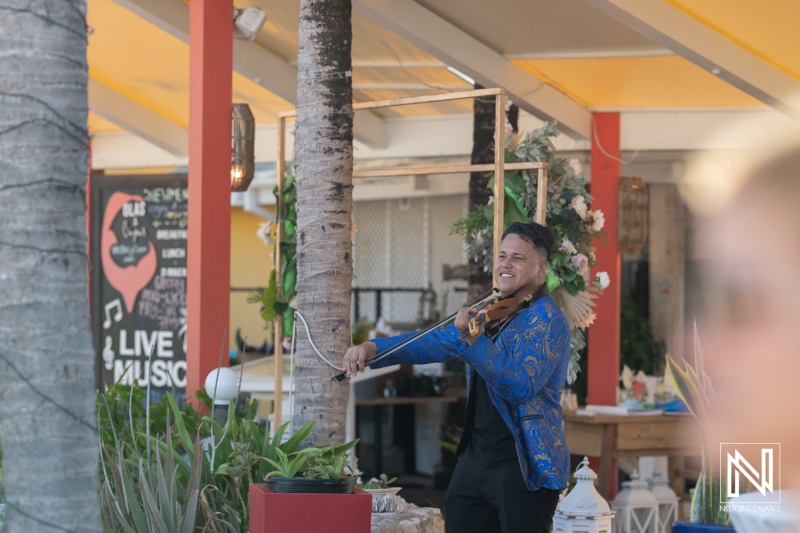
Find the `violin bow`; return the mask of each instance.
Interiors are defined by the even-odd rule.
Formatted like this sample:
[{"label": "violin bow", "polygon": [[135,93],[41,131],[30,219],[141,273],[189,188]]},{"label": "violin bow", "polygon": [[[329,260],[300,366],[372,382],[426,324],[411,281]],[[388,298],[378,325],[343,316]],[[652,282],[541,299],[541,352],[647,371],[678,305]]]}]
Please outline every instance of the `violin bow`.
[{"label": "violin bow", "polygon": [[[399,350],[429,333],[430,332],[454,320],[458,313],[457,312],[423,330],[399,344],[388,349],[383,352],[378,353],[366,360],[365,366],[368,366]],[[478,298],[464,307],[474,307],[497,292],[500,292],[498,288],[493,288]],[[343,371],[331,377],[331,380],[342,381],[347,377],[346,371]]]}]

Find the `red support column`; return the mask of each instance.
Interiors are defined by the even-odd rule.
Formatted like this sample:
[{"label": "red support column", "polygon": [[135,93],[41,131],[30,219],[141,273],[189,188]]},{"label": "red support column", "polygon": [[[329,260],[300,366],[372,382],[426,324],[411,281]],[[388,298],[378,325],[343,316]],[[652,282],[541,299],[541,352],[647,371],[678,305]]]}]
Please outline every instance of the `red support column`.
[{"label": "red support column", "polygon": [[188,208],[187,307],[187,399],[203,388],[207,374],[217,366],[221,346],[225,355],[228,348],[228,335],[224,334],[229,321],[231,208],[230,203],[232,70],[232,23],[233,7],[232,0],[193,0],[190,4],[190,92]]},{"label": "red support column", "polygon": [[[619,379],[621,293],[620,288],[621,261],[617,241],[618,199],[618,183],[621,172],[620,155],[620,119],[618,113],[593,113],[593,137],[591,147],[591,193],[594,199],[590,208],[602,210],[605,217],[606,244],[597,243],[595,272],[608,272],[611,284],[596,301],[597,318],[589,330],[587,372],[588,384],[587,403],[601,405],[617,405],[616,393]],[[617,493],[617,468],[615,459],[611,468],[611,499]],[[597,471],[598,465],[594,463],[592,467]]]}]

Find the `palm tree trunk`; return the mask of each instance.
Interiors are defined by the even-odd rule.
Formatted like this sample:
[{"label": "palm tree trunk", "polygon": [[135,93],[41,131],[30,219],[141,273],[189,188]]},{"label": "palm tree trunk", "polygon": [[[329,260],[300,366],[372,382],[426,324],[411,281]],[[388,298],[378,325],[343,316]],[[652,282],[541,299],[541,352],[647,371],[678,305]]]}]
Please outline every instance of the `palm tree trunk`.
[{"label": "palm tree trunk", "polygon": [[87,179],[87,83],[85,1],[43,0],[37,2],[11,1],[0,7],[0,240],[0,437],[2,441],[8,530],[12,532],[101,531],[98,473],[98,447],[94,413],[94,351],[92,346],[87,289],[86,183]]},{"label": "palm tree trunk", "polygon": [[[323,355],[340,367],[345,350],[351,345],[350,328],[352,269],[351,213],[352,209],[352,127],[353,121],[351,72],[351,0],[301,0],[300,7],[295,165],[297,180],[297,308],[307,320],[312,340]],[[309,438],[311,446],[344,441],[346,406],[349,394],[348,382],[332,382],[329,377],[337,372],[315,354],[299,320],[298,325],[298,354],[296,366],[293,428],[311,420],[316,421],[316,428]]]}]

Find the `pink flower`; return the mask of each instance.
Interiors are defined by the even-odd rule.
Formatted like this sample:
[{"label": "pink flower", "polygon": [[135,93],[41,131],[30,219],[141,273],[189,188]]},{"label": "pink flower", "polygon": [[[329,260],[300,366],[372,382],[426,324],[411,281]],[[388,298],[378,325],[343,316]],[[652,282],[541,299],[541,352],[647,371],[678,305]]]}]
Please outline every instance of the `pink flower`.
[{"label": "pink flower", "polygon": [[514,133],[512,125],[506,119],[504,128],[505,130],[505,137],[509,137]]},{"label": "pink flower", "polygon": [[587,272],[589,260],[584,254],[578,254],[574,255],[571,259],[572,266],[579,272],[577,273],[582,276]]}]

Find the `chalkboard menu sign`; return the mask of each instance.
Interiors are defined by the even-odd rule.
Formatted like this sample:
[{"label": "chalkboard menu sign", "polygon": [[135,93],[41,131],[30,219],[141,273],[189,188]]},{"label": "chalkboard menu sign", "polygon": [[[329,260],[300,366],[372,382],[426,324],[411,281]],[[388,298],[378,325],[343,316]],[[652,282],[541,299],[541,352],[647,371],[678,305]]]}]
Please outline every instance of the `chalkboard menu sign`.
[{"label": "chalkboard menu sign", "polygon": [[97,357],[96,376],[98,388],[118,382],[129,385],[138,380],[138,385],[157,391],[173,391],[183,396],[186,384],[186,278],[188,195],[186,175],[131,176],[113,176],[93,175],[91,180],[92,320]]}]

